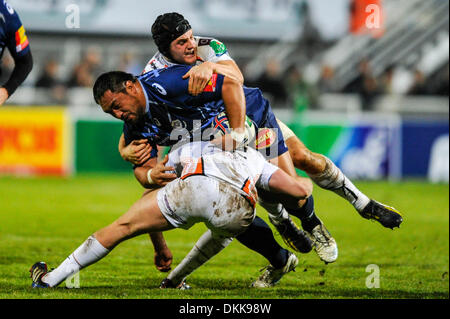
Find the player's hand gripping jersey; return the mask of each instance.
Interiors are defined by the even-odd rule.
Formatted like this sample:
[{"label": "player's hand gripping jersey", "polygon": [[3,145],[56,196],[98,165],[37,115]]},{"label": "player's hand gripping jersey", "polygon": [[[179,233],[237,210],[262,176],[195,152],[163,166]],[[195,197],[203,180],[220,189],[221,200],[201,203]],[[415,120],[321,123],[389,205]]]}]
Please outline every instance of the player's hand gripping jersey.
[{"label": "player's hand gripping jersey", "polygon": [[[194,142],[185,144],[170,152],[167,165],[175,167],[176,173],[179,179],[173,181],[158,193],[158,203],[169,222],[176,227],[188,228],[199,219],[209,220],[214,219],[216,226],[223,222],[229,222],[228,218],[236,218],[235,212],[232,208],[233,203],[220,203],[221,198],[226,199],[228,195],[237,194],[246,200],[248,205],[246,209],[253,213],[258,198],[256,187],[269,190],[269,179],[278,167],[268,163],[260,153],[253,149],[248,149],[247,151],[237,150],[231,152],[223,151],[215,145],[208,142]],[[197,201],[197,204],[210,209],[183,211],[180,207],[185,205],[177,194],[181,191],[186,192],[186,190],[181,190],[184,180],[194,183],[201,181],[198,186],[210,195],[202,193],[201,189],[197,188],[187,201]],[[230,212],[221,217],[211,214],[215,208],[225,211],[230,210]]]},{"label": "player's hand gripping jersey", "polygon": [[[225,111],[225,106],[222,97],[222,88],[224,76],[215,74],[203,93],[197,96],[193,96],[188,93],[188,80],[181,77],[190,70],[191,66],[177,65],[171,67],[146,73],[137,77],[144,91],[147,106],[146,110],[145,121],[135,125],[125,123],[124,128],[125,143],[129,144],[132,140],[146,138],[152,146],[152,158],[157,156],[157,145],[166,146],[172,146],[180,140],[188,141],[199,140],[209,140],[214,118],[220,113]],[[272,144],[277,147],[276,151],[270,153],[269,157],[275,157],[285,153],[287,149],[275,117],[268,102],[263,96],[259,89],[244,87],[246,102],[246,114],[255,124],[259,128],[273,128],[273,136],[269,138],[270,142],[265,144],[268,149]]]},{"label": "player's hand gripping jersey", "polygon": [[[197,60],[196,65],[200,64],[204,62],[211,62],[216,63],[220,61],[232,60],[224,44],[217,40],[212,38],[200,37],[194,37],[196,41],[197,45]],[[149,61],[146,66],[143,72],[144,73],[148,72],[153,70],[166,68],[178,64],[167,60],[165,56],[158,51]]]}]

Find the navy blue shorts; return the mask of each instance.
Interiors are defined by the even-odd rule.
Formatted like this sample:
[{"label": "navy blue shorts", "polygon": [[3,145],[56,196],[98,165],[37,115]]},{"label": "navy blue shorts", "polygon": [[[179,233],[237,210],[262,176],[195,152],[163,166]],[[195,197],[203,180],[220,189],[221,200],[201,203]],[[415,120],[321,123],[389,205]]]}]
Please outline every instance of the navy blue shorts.
[{"label": "navy blue shorts", "polygon": [[256,137],[256,149],[262,153],[267,159],[273,159],[287,152],[288,149],[285,143],[283,135],[276,118],[269,103],[262,95],[261,91],[258,89],[252,89],[246,88],[247,115],[254,121],[258,129]]}]

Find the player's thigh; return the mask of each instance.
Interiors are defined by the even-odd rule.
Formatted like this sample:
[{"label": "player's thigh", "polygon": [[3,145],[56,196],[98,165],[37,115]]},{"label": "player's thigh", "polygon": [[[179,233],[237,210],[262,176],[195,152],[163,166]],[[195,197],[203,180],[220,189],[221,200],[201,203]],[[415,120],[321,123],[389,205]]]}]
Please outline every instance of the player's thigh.
[{"label": "player's thigh", "polygon": [[118,244],[123,241],[141,234],[149,232],[157,232],[167,230],[173,228],[162,215],[156,201],[156,192],[152,192],[144,196],[131,206],[129,210],[115,221],[109,225],[97,231],[94,235],[101,244],[106,248],[111,249]]},{"label": "player's thigh", "polygon": [[172,228],[162,214],[157,201],[157,193],[161,190],[156,190],[144,194],[141,198],[132,205],[128,211],[117,220],[117,224],[121,226],[125,226],[129,228],[129,232],[134,235],[146,232],[157,232],[166,230]]}]

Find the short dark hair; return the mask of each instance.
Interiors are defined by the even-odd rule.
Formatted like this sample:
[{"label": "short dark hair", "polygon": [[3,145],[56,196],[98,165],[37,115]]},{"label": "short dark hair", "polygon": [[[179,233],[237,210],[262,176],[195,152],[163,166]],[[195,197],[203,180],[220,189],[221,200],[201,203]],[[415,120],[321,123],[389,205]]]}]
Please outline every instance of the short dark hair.
[{"label": "short dark hair", "polygon": [[99,76],[96,81],[93,88],[93,93],[96,104],[100,104],[100,99],[104,96],[105,92],[109,90],[114,93],[122,92],[126,91],[125,90],[124,82],[131,81],[134,83],[136,81],[136,77],[131,74],[125,72],[119,71],[113,71],[104,73]]},{"label": "short dark hair", "polygon": [[166,13],[157,17],[151,28],[152,36],[157,46],[159,51],[165,56],[171,58],[170,50],[170,46],[171,42],[191,29],[189,22],[181,14],[174,12],[170,13]]}]

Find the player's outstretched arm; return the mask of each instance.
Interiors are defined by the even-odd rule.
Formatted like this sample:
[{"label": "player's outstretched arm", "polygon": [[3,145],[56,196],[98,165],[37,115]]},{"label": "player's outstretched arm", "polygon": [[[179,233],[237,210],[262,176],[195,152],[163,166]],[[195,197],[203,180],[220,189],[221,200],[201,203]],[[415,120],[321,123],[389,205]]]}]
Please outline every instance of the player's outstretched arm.
[{"label": "player's outstretched arm", "polygon": [[154,262],[157,269],[162,272],[167,272],[171,270],[171,266],[173,258],[173,255],[168,247],[162,232],[155,233],[150,233],[150,237],[154,248]]}]

